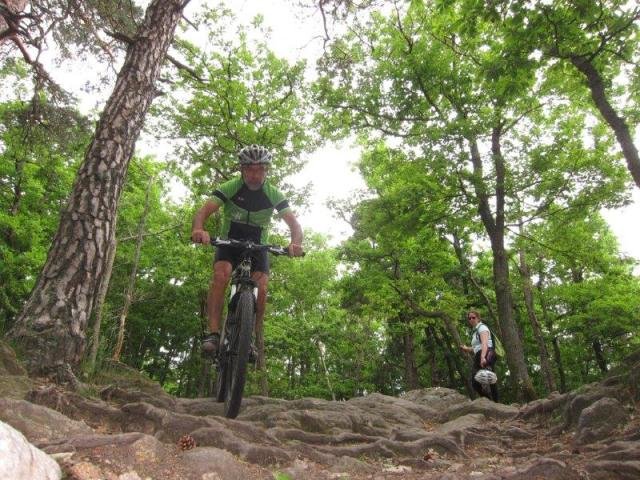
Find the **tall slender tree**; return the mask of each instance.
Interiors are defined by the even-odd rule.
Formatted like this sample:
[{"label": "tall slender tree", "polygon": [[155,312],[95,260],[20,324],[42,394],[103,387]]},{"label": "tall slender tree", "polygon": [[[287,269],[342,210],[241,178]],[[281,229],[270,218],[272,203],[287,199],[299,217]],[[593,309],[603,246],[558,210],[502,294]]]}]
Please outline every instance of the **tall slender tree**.
[{"label": "tall slender tree", "polygon": [[32,372],[60,371],[65,376],[71,375],[70,370],[82,361],[86,343],[86,329],[106,266],[109,248],[113,240],[116,211],[128,166],[146,114],[155,96],[155,86],[176,28],[188,0],[153,0],[147,8],[144,20],[127,49],[127,54],[113,90],[100,117],[95,133],[77,177],[67,206],[62,217],[45,265],[30,297],[9,334],[9,338],[19,345],[24,353],[28,369]]}]

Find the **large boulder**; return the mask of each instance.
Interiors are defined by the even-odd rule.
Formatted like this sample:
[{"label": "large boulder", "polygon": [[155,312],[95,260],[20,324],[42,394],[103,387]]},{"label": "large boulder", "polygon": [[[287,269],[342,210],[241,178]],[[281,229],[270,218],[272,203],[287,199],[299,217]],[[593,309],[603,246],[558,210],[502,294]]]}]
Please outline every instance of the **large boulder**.
[{"label": "large boulder", "polygon": [[448,408],[444,408],[439,414],[439,419],[440,423],[445,423],[459,417],[466,415],[480,413],[488,418],[498,420],[505,420],[514,419],[520,410],[514,406],[497,403],[483,397],[471,401],[462,403],[456,403]]},{"label": "large boulder", "polygon": [[70,419],[61,413],[47,407],[39,405],[23,400],[15,400],[7,398],[0,398],[0,420],[4,421],[25,434],[31,442],[36,443],[46,440],[53,440],[67,437],[71,435],[92,433],[92,429],[83,422]]},{"label": "large boulder", "polygon": [[583,409],[580,415],[574,440],[577,445],[581,445],[595,442],[608,437],[614,430],[628,422],[629,416],[624,407],[617,399],[606,397],[597,401],[588,407]]},{"label": "large boulder", "polygon": [[21,480],[58,480],[62,478],[62,472],[58,464],[46,454],[29,443],[23,434],[3,422],[0,422],[0,466],[0,478],[4,479]]},{"label": "large boulder", "polygon": [[426,406],[437,411],[440,411],[458,404],[469,403],[469,398],[466,396],[452,389],[441,387],[432,387],[430,388],[419,389],[409,391],[401,395],[401,398],[418,404]]}]

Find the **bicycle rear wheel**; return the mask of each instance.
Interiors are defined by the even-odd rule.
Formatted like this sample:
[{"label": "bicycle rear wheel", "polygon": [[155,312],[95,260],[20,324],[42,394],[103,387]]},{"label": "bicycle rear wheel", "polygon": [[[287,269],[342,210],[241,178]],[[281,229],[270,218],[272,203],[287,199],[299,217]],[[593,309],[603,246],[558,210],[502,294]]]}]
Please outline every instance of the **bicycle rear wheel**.
[{"label": "bicycle rear wheel", "polygon": [[230,350],[226,367],[227,373],[223,376],[226,380],[225,393],[225,417],[230,418],[235,418],[239,412],[246,380],[246,375],[249,352],[255,319],[255,299],[251,290],[240,291],[235,313],[235,331],[233,338],[229,338]]}]

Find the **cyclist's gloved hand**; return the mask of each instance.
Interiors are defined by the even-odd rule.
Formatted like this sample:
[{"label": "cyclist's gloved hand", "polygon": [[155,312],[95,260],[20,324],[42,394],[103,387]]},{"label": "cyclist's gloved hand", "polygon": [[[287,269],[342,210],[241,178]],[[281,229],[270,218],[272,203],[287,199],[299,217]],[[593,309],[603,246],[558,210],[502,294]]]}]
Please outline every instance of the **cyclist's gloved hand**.
[{"label": "cyclist's gloved hand", "polygon": [[199,243],[206,244],[210,243],[210,236],[208,232],[204,230],[198,229],[192,231],[191,238],[194,243]]},{"label": "cyclist's gloved hand", "polygon": [[287,249],[289,253],[289,256],[294,257],[299,257],[304,255],[304,252],[301,245],[298,244],[290,243]]}]

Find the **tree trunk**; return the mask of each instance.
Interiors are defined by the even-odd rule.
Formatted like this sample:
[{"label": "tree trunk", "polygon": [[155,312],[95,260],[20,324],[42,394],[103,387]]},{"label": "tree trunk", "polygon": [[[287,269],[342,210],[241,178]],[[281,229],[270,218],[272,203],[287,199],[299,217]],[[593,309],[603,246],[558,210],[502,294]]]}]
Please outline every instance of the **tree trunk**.
[{"label": "tree trunk", "polygon": [[[451,352],[447,346],[443,346],[443,352],[446,365],[447,369],[448,378],[447,387],[450,388],[455,389],[457,385],[456,376],[456,366],[452,358]],[[464,376],[461,375],[461,379],[464,384],[465,382]]]},{"label": "tree trunk", "polygon": [[494,218],[490,208],[488,196],[483,178],[482,163],[476,139],[470,139],[470,150],[474,173],[474,186],[478,201],[478,208],[480,216],[490,239],[493,256],[493,278],[497,304],[497,310],[501,333],[506,352],[507,362],[521,391],[519,392],[525,400],[533,400],[536,396],[525,362],[523,347],[513,315],[513,302],[509,276],[509,270],[507,254],[504,244],[505,220],[504,215],[505,193],[505,170],[504,161],[500,149],[501,128],[495,127],[492,133],[492,158],[494,162],[496,177],[496,213]]},{"label": "tree trunk", "polygon": [[584,57],[575,55],[570,58],[571,62],[586,78],[589,89],[590,89],[592,98],[597,108],[607,123],[613,130],[627,163],[628,168],[637,186],[640,187],[640,159],[637,147],[635,145],[628,126],[624,118],[620,117],[607,99],[604,83],[600,74],[590,60]]},{"label": "tree trunk", "polygon": [[336,401],[336,397],[331,383],[330,376],[328,369],[326,365],[324,352],[325,348],[323,344],[319,341],[315,341],[316,345],[318,349],[324,376],[330,393],[333,401]]},{"label": "tree trunk", "polygon": [[454,343],[452,347],[452,345],[450,337],[445,329],[440,326],[433,331],[435,340],[441,347],[447,366],[449,378],[449,388],[456,388],[459,384],[455,375],[457,371],[460,381],[464,384],[468,394],[471,395],[471,385],[467,378],[468,376],[460,359],[461,359],[458,349],[459,344]]},{"label": "tree trunk", "polygon": [[[519,266],[522,279],[523,294],[528,317],[535,338],[538,346],[541,369],[547,391],[550,393],[556,390],[556,385],[549,359],[549,355],[543,333],[535,311],[533,295],[533,288],[529,266],[527,264],[525,251],[521,248],[519,252],[520,266]],[[520,229],[522,232],[522,227],[520,224]]]},{"label": "tree trunk", "polygon": [[130,274],[129,280],[124,297],[124,303],[119,320],[119,326],[117,340],[112,357],[113,361],[120,361],[121,354],[124,341],[125,329],[126,321],[130,307],[132,305],[135,292],[135,284],[141,251],[144,238],[144,233],[146,221],[149,212],[150,204],[150,195],[155,177],[149,179],[145,196],[145,203],[143,212],[138,224],[135,250],[132,268]]},{"label": "tree trunk", "polygon": [[117,246],[115,230],[111,244],[108,248],[107,260],[105,268],[105,272],[101,279],[94,311],[94,318],[93,330],[89,360],[89,368],[91,372],[95,371],[100,339],[100,334],[103,309],[110,282]]},{"label": "tree trunk", "polygon": [[415,360],[415,354],[414,339],[412,334],[407,328],[403,335],[403,344],[405,380],[405,384],[407,391],[414,390],[419,388],[418,373]]},{"label": "tree trunk", "polygon": [[482,287],[475,278],[469,264],[469,262],[465,255],[461,246],[459,238],[454,233],[454,240],[453,245],[456,256],[460,265],[463,270],[466,277],[471,283],[482,299],[487,311],[489,317],[492,321],[493,325],[496,325],[500,339],[502,335],[500,329],[500,325],[496,317],[491,301]]},{"label": "tree trunk", "polygon": [[164,356],[164,363],[159,373],[158,383],[163,387],[166,381],[168,374],[170,370],[171,360],[176,354],[175,349],[170,349]]},{"label": "tree trunk", "polygon": [[602,349],[602,345],[598,339],[592,341],[592,346],[595,356],[596,361],[602,373],[608,373],[608,367]]},{"label": "tree trunk", "polygon": [[126,57],[115,84],[114,90],[107,102],[77,177],[66,209],[63,213],[44,267],[30,296],[9,334],[9,338],[16,342],[25,353],[26,367],[33,373],[44,373],[68,365],[75,367],[81,362],[85,350],[87,322],[95,302],[101,278],[106,272],[108,252],[113,236],[117,208],[129,163],[146,114],[156,93],[155,86],[164,60],[187,0],[153,0],[147,9],[145,18],[133,41],[128,47]]},{"label": "tree trunk", "polygon": [[431,325],[427,325],[424,330],[425,336],[425,352],[427,355],[431,374],[430,383],[431,386],[438,386],[441,384],[441,380],[437,361],[436,335],[435,328]]},{"label": "tree trunk", "polygon": [[[212,395],[214,387],[213,376],[212,362],[206,359],[201,362],[201,370],[200,381],[198,387],[198,395],[201,397],[207,397]],[[200,307],[199,314],[201,322],[201,327],[202,335],[204,336],[205,329],[207,328],[207,290],[203,290],[200,294]],[[200,354],[200,346],[199,348],[193,350],[194,354]],[[196,340],[194,344],[200,345],[200,340]]]},{"label": "tree trunk", "polygon": [[557,369],[560,386],[560,393],[566,393],[566,377],[562,361],[562,358],[557,336],[554,332],[553,323],[547,309],[543,291],[544,277],[544,272],[539,272],[539,279],[537,283],[537,288],[544,320],[548,330],[552,337],[552,343],[554,359]]},{"label": "tree trunk", "polygon": [[440,340],[443,350],[454,366],[461,380],[465,386],[468,395],[471,396],[473,391],[471,384],[469,375],[465,368],[465,365],[459,354],[459,347],[462,343],[457,331],[455,331],[456,335],[452,338],[449,330],[446,328],[439,327],[440,336],[441,340]]},{"label": "tree trunk", "polygon": [[453,248],[462,270],[461,274],[462,286],[462,291],[465,296],[469,295],[470,291],[469,285],[469,281],[471,281],[471,274],[467,259],[464,253],[459,236],[458,236],[457,232],[453,232],[453,240],[452,244]]},{"label": "tree trunk", "polygon": [[288,372],[289,382],[289,390],[293,390],[294,389],[296,384],[295,379],[295,367],[296,369],[295,358],[291,355],[289,358]]}]

